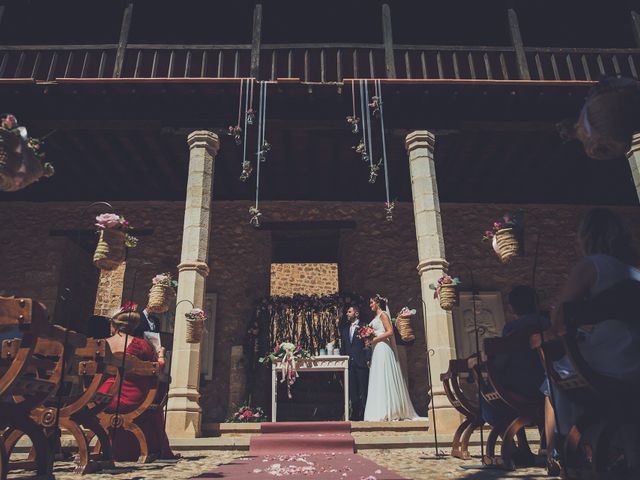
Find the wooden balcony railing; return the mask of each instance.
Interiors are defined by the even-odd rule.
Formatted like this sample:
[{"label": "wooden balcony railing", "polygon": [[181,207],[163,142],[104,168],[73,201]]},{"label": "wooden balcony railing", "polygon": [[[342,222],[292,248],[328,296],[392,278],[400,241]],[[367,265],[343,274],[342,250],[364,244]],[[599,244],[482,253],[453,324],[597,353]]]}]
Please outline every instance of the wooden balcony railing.
[{"label": "wooden balcony railing", "polygon": [[539,80],[596,80],[602,76],[622,75],[639,79],[638,73],[640,66],[640,49],[574,49],[546,48],[525,48],[529,69],[532,79]]},{"label": "wooden balcony railing", "polygon": [[[297,78],[308,83],[330,83],[341,82],[346,78],[388,78],[387,72],[394,70],[387,63],[391,57],[397,79],[472,80],[522,80],[515,49],[511,47],[442,46],[396,45],[385,53],[384,44],[262,44],[260,50],[252,50],[251,44],[229,45],[169,45],[129,44],[119,52],[117,43],[100,45],[64,45],[0,46],[0,78],[29,78],[45,81],[66,78],[110,78],[118,76],[125,78],[226,78],[251,77],[253,59],[259,79]],[[531,78],[535,81],[558,80],[596,80],[603,75],[623,75],[640,79],[640,49],[590,49],[525,47],[524,54]],[[117,75],[119,58],[122,58],[121,74]]]},{"label": "wooden balcony railing", "polygon": [[415,79],[457,79],[514,80],[519,78],[514,48],[479,47],[427,46],[400,46],[394,46],[396,72],[398,78]]}]

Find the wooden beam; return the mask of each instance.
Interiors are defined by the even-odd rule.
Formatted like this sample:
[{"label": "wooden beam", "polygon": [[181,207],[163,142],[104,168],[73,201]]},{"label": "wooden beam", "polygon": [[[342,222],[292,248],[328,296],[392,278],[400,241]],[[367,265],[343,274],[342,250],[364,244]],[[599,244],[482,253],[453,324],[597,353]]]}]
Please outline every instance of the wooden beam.
[{"label": "wooden beam", "polygon": [[518,17],[514,8],[508,8],[508,19],[510,35],[515,51],[519,74],[521,80],[529,80],[531,79],[524,47],[519,25]]},{"label": "wooden beam", "polygon": [[254,7],[251,55],[250,76],[257,79],[259,75],[259,65],[261,45],[262,12],[262,3],[258,0]]},{"label": "wooden beam", "polygon": [[117,51],[115,62],[113,77],[117,79],[121,77],[128,40],[132,17],[133,2],[130,0],[125,8],[123,16],[119,41]]},{"label": "wooden beam", "polygon": [[386,76],[388,78],[396,78],[395,60],[394,58],[393,41],[391,15],[390,8],[388,3],[382,3],[382,25],[385,54]]},{"label": "wooden beam", "polygon": [[631,15],[632,27],[633,32],[635,41],[637,47],[640,48],[640,15],[639,13],[635,11],[631,11]]}]

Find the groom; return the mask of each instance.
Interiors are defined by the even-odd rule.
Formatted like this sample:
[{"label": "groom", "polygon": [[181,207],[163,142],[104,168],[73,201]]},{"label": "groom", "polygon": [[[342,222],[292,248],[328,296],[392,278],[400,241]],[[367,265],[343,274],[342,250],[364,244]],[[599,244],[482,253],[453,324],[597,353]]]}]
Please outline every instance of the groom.
[{"label": "groom", "polygon": [[340,354],[349,356],[349,395],[352,408],[351,420],[358,421],[363,420],[367,397],[369,374],[369,363],[371,359],[371,349],[365,347],[364,341],[358,337],[358,329],[365,325],[359,321],[359,308],[352,306],[347,311],[347,318],[350,323],[341,330],[341,345]]}]

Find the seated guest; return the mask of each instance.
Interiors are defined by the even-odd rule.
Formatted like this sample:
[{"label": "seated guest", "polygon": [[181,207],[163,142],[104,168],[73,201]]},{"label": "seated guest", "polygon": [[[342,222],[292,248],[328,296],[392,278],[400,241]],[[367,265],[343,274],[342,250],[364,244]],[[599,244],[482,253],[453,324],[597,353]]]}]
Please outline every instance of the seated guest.
[{"label": "seated guest", "polygon": [[[160,349],[156,352],[148,342],[132,335],[140,321],[140,315],[137,311],[134,303],[128,302],[111,319],[111,335],[107,340],[112,353],[123,352],[126,344],[126,353],[134,356],[144,361],[158,361],[163,367],[164,359],[164,349]],[[145,433],[149,442],[150,452],[159,453],[159,458],[167,459],[178,458],[171,451],[164,427],[162,409],[155,409],[148,415],[144,415],[142,421],[138,425]],[[150,386],[143,378],[133,375],[125,375],[119,400],[115,395],[107,411],[112,412],[118,411],[124,413],[132,411],[140,405],[148,393]],[[134,461],[138,459],[139,453],[138,443],[131,433],[119,429],[116,434],[116,440],[112,446],[114,459],[118,461]],[[99,392],[106,393],[111,388],[114,379],[110,378],[101,387]]]},{"label": "seated guest", "polygon": [[[561,305],[570,302],[594,297],[624,280],[640,281],[640,259],[633,245],[633,241],[630,234],[620,218],[608,209],[598,208],[587,212],[578,229],[578,243],[584,257],[573,269],[560,295],[556,309],[552,316],[552,326],[555,331],[561,334],[565,332]],[[640,382],[640,322],[631,323],[610,319],[601,322],[588,329],[580,329],[579,347],[582,355],[588,364],[599,374],[632,383]],[[553,390],[559,425],[556,427],[561,434],[566,435],[575,423],[580,409],[571,403],[559,389]],[[554,364],[554,369],[565,379],[576,373],[566,356]]]},{"label": "seated guest", "polygon": [[[505,387],[528,398],[540,397],[541,405],[544,400],[538,388],[544,379],[544,370],[536,351],[526,350],[521,352],[496,356],[492,361],[500,373]],[[509,306],[516,318],[505,324],[502,333],[503,337],[526,331],[533,332],[547,329],[550,324],[549,319],[538,313],[536,293],[534,289],[528,286],[515,286],[508,296]],[[482,398],[482,414],[484,421],[503,430],[514,417],[497,410]],[[520,446],[515,460],[517,464],[533,464],[534,458],[527,444],[523,442]]]}]

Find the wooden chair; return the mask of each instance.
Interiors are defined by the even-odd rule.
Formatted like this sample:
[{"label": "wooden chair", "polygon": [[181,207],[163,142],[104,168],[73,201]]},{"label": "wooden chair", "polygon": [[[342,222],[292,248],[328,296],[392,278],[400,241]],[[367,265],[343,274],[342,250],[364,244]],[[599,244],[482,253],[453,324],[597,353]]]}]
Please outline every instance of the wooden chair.
[{"label": "wooden chair", "polygon": [[[117,383],[105,394],[97,391],[108,378],[118,377],[118,370],[111,364],[115,363],[106,340],[100,339],[87,339],[84,347],[75,349],[73,357],[67,364],[63,378],[60,394],[33,409],[30,416],[44,429],[46,436],[52,436],[57,434],[54,430],[55,424],[41,421],[59,410],[59,427],[67,431],[73,436],[78,449],[75,473],[85,474],[95,472],[103,468],[114,467],[108,442],[103,441],[100,451],[92,453],[89,445],[93,435],[102,440],[107,440],[107,435],[99,422],[97,414],[106,408],[115,393]],[[10,453],[23,434],[19,429],[7,433],[6,449]],[[33,449],[28,458],[32,459],[34,454]]]},{"label": "wooden chair", "polygon": [[484,350],[486,357],[485,367],[488,381],[487,390],[483,392],[483,396],[492,406],[504,413],[507,418],[511,417],[506,428],[501,432],[496,432],[502,439],[500,462],[505,468],[511,469],[515,467],[513,457],[517,448],[516,437],[520,443],[526,442],[525,427],[537,427],[542,434],[544,427],[544,396],[540,393],[531,397],[526,396],[510,387],[502,369],[498,364],[498,357],[512,355],[528,351],[530,337],[533,332],[529,330],[514,333],[505,337],[488,338],[484,340]]},{"label": "wooden chair", "polygon": [[[640,282],[628,280],[621,283],[591,299],[562,305],[566,332],[559,339],[541,344],[540,339],[533,339],[533,345],[540,348],[555,389],[559,390],[584,411],[570,431],[564,443],[563,460],[567,478],[612,478],[608,469],[610,465],[610,440],[617,430],[631,423],[640,429],[640,412],[637,407],[637,402],[640,397],[640,383],[632,384],[599,374],[586,362],[580,350],[578,339],[580,328],[588,328],[605,320],[613,319],[625,322],[640,322]],[[564,353],[569,360],[576,374],[563,379],[553,367],[553,361],[560,359]],[[637,445],[630,445],[630,449],[637,449]]]},{"label": "wooden chair", "polygon": [[445,393],[454,408],[464,416],[465,418],[455,431],[452,444],[451,456],[466,460],[471,458],[468,448],[471,435],[476,429],[484,424],[480,412],[480,407],[478,401],[477,388],[464,388],[461,386],[463,381],[468,386],[475,386],[475,384],[469,384],[468,380],[472,375],[467,359],[455,359],[449,361],[449,369],[440,376]]},{"label": "wooden chair", "polygon": [[[103,429],[110,432],[110,436],[112,440],[115,433],[117,443],[117,430],[128,431],[134,435],[139,445],[140,452],[139,463],[149,463],[156,459],[159,453],[150,451],[148,438],[138,423],[156,409],[161,409],[166,401],[168,391],[169,377],[162,370],[158,362],[143,361],[127,353],[124,363],[124,375],[135,375],[143,381],[147,380],[150,386],[145,398],[138,407],[129,412],[121,413],[106,411],[100,412],[98,416]],[[115,365],[123,366],[122,352],[114,353]],[[99,440],[94,449],[99,450],[104,440]],[[115,394],[117,396],[117,387]]]},{"label": "wooden chair", "polygon": [[[4,340],[1,345],[0,356],[0,430],[3,431],[0,458],[0,479],[5,480],[8,470],[16,468],[34,468],[38,475],[51,475],[53,467],[54,449],[56,439],[48,436],[41,426],[43,423],[53,425],[56,420],[56,410],[49,409],[41,412],[41,417],[35,420],[31,415],[34,409],[53,397],[57,390],[62,374],[64,355],[70,355],[75,347],[81,345],[84,340],[82,336],[50,324],[45,307],[32,299],[0,297],[0,331],[15,331],[18,338]],[[17,431],[25,433],[30,439],[33,446],[32,456],[25,462],[9,462],[12,445],[12,434]]]}]

